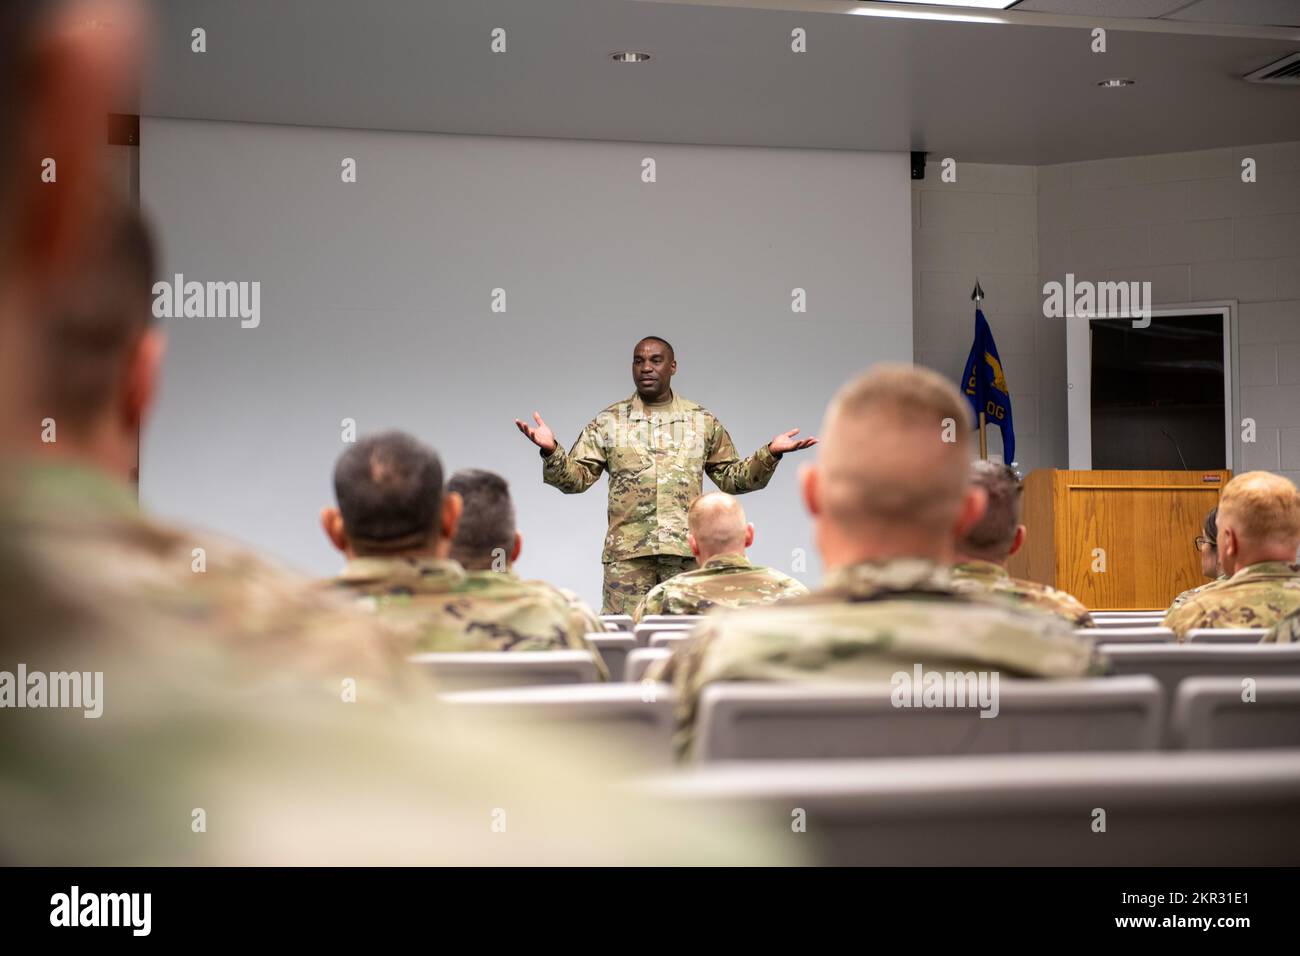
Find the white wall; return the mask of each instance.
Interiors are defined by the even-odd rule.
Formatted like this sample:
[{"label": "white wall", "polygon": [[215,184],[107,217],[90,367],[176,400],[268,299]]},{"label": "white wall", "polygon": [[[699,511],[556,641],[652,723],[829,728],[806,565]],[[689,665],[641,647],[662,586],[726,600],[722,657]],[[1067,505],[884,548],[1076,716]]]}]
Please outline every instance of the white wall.
[{"label": "white wall", "polygon": [[[314,573],[333,573],[339,564],[316,525],[316,510],[331,499],[330,472],[340,449],[340,419],[354,417],[362,432],[390,427],[409,429],[441,450],[447,470],[476,465],[500,471],[513,485],[526,542],[520,573],[552,579],[598,601],[606,481],[575,498],[542,485],[538,455],[510,422],[539,408],[567,446],[598,409],[631,393],[630,348],[645,333],[664,335],[678,347],[677,391],[714,410],[745,454],[789,426],[812,432],[834,387],[874,360],[912,358],[911,252],[907,156],[895,154],[626,144],[369,132],[147,119],[142,122],[141,195],[162,236],[165,276],[262,282],[262,325],[244,330],[233,319],[165,319],[171,342],[159,408],[146,436],[141,465],[141,500],[158,513],[235,535]],[[783,462],[769,488],[744,499],[758,530],[755,560],[789,569],[793,548],[809,552],[808,582],[820,576],[795,486],[798,455]],[[808,290],[809,314],[792,315],[789,296],[796,285]],[[358,159],[359,182],[340,182],[341,158]],[[494,287],[507,289],[508,313],[489,312]],[[641,159],[656,158],[658,182],[641,183]]]},{"label": "white wall", "polygon": [[[1040,277],[1044,283],[1073,271],[1077,279],[1150,281],[1156,305],[1215,300],[1236,300],[1241,404],[1236,418],[1251,417],[1257,421],[1257,442],[1242,444],[1238,427],[1235,451],[1236,470],[1270,469],[1300,482],[1300,142],[1292,142],[1039,167]],[[1063,436],[1067,430],[1064,403],[1043,419],[1043,427]],[[1241,182],[1241,159],[1257,160],[1257,182]],[[1042,358],[1045,363],[1064,365],[1064,350]]]},{"label": "white wall", "polygon": [[[939,161],[931,159],[925,179],[913,184],[914,350],[916,362],[939,371],[956,384],[960,381],[974,334],[974,303],[969,299],[977,278],[986,295],[983,309],[992,329],[1011,393],[1017,458],[1024,472],[1053,462],[1040,448],[1039,413],[1040,397],[1052,390],[1053,382],[1040,383],[1040,354],[1056,345],[1051,330],[1043,326],[1038,282],[1036,168],[1031,166],[957,163],[957,182],[943,183]],[[991,427],[986,430],[990,453],[1002,454],[1001,432]]]}]

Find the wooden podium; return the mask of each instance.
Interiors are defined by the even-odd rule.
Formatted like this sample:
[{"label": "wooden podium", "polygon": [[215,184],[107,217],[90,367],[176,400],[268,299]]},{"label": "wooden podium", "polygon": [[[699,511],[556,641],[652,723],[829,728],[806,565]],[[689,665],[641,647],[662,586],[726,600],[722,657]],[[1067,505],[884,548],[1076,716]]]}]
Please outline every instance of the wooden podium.
[{"label": "wooden podium", "polygon": [[1203,533],[1204,519],[1232,474],[1228,471],[1085,471],[1042,469],[1030,473],[1025,480],[1022,522],[1028,527],[1025,545],[1008,563],[1009,573],[1070,592],[1092,610],[1153,610],[1166,608],[1181,591],[1205,583],[1193,539]]}]

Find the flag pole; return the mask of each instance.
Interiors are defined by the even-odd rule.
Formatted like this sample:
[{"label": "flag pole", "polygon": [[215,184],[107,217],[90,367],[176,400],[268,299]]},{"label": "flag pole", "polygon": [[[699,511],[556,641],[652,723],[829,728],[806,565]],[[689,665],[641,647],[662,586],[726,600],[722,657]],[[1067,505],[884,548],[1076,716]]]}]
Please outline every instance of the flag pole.
[{"label": "flag pole", "polygon": [[[986,414],[983,409],[978,414],[979,444],[979,451],[981,460],[987,460],[986,419]],[[980,307],[980,304],[985,295],[977,279],[970,298],[976,303],[977,311]]]}]

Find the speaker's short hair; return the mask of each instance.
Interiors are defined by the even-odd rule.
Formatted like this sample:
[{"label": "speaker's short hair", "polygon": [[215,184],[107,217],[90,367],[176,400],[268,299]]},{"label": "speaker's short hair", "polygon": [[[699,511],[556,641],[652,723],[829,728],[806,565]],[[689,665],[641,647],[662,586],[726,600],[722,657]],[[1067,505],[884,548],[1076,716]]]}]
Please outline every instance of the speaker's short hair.
[{"label": "speaker's short hair", "polygon": [[442,504],[442,464],[436,452],[410,435],[400,431],[389,431],[360,439],[339,456],[334,472],[334,487],[346,534],[358,554],[393,553],[426,545],[435,537]]},{"label": "speaker's short hair", "polygon": [[513,550],[516,528],[516,517],[507,482],[499,474],[481,469],[462,469],[452,475],[446,490],[458,493],[464,501],[462,515],[451,547],[451,557],[469,570],[501,570],[495,562],[499,553],[508,558]]},{"label": "speaker's short hair", "polygon": [[648,341],[656,341],[662,344],[666,349],[670,359],[675,359],[675,351],[672,345],[668,340],[656,335],[647,335],[638,341],[638,346],[641,342]]}]

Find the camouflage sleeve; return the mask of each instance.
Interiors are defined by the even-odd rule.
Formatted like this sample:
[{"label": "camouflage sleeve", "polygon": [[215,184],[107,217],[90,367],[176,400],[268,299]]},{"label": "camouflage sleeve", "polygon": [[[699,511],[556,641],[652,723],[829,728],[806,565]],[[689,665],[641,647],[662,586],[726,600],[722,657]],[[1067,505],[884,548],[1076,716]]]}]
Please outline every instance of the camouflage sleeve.
[{"label": "camouflage sleeve", "polygon": [[558,444],[553,452],[548,456],[543,455],[543,481],[567,494],[582,493],[597,481],[607,465],[606,455],[601,441],[597,422],[593,421],[586,426],[567,454]]},{"label": "camouflage sleeve", "polygon": [[1292,612],[1277,623],[1265,634],[1259,643],[1294,643],[1300,640],[1300,612]]},{"label": "camouflage sleeve", "polygon": [[1172,630],[1180,642],[1184,639],[1188,631],[1197,626],[1200,615],[1197,601],[1194,596],[1180,606],[1169,610],[1163,620],[1162,625]]},{"label": "camouflage sleeve", "polygon": [[657,585],[641,598],[631,615],[634,624],[638,624],[648,614],[660,614],[665,613],[663,609],[664,605],[663,598],[664,590],[662,583]]},{"label": "camouflage sleeve", "polygon": [[674,649],[672,656],[664,664],[655,679],[672,683],[676,700],[676,718],[677,727],[674,738],[674,748],[679,759],[687,759],[692,752],[694,739],[694,723],[699,696],[703,686],[701,681],[702,667],[707,650],[717,637],[718,631],[716,622],[704,621],[691,630],[691,639]]},{"label": "camouflage sleeve", "polygon": [[767,485],[775,471],[778,461],[766,445],[746,459],[740,459],[731,438],[721,423],[714,419],[711,424],[704,470],[721,491],[731,494],[741,494],[761,489]]}]

